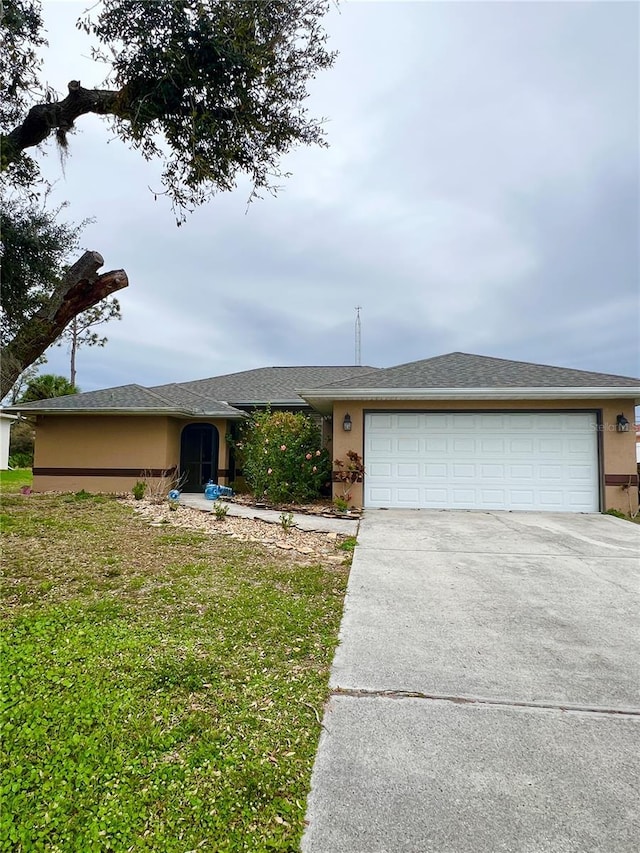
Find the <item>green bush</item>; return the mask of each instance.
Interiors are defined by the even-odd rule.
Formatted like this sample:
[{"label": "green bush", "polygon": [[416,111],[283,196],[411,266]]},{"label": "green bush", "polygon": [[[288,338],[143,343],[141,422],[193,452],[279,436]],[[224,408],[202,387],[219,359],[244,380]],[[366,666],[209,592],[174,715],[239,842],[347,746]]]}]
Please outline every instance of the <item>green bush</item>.
[{"label": "green bush", "polygon": [[621,519],[628,520],[628,516],[624,513],[616,509],[611,508],[606,510],[604,514],[607,514]]},{"label": "green bush", "polygon": [[141,500],[143,499],[147,489],[147,483],[143,481],[137,481],[132,490],[133,495],[136,500]]},{"label": "green bush", "polygon": [[10,432],[9,465],[14,468],[29,468],[33,466],[35,432],[32,424],[26,421],[18,421],[13,423]]},{"label": "green bush", "polygon": [[242,466],[244,476],[256,497],[265,497],[272,502],[303,502],[317,498],[331,479],[331,462],[327,450],[322,448],[320,428],[307,416],[301,413],[265,411],[256,413],[241,428],[240,437],[235,446]]},{"label": "green bush", "polygon": [[33,453],[17,452],[9,456],[8,463],[11,469],[25,469],[33,467]]}]

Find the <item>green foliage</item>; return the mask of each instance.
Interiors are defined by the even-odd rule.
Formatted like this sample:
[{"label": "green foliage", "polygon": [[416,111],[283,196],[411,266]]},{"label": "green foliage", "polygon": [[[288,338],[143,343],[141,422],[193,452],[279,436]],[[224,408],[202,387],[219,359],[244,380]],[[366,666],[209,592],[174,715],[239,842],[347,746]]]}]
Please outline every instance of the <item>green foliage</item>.
[{"label": "green foliage", "polygon": [[29,452],[16,452],[11,454],[8,459],[9,466],[14,469],[25,469],[33,467],[33,451]]},{"label": "green foliage", "polygon": [[245,477],[256,497],[265,496],[273,502],[302,502],[316,498],[331,479],[330,456],[321,445],[320,428],[304,413],[276,412],[256,412],[249,421],[242,426],[240,438],[236,445]]},{"label": "green foliage", "polygon": [[24,394],[23,394],[20,402],[28,402],[49,399],[69,395],[73,395],[79,393],[79,389],[68,381],[65,377],[52,374],[41,374],[30,381]]},{"label": "green foliage", "polygon": [[628,520],[628,516],[624,513],[614,508],[611,508],[606,510],[604,514],[607,514],[621,519]]},{"label": "green foliage", "polygon": [[288,534],[293,526],[293,515],[290,511],[281,513],[279,518],[280,524],[284,532]]},{"label": "green foliage", "polygon": [[73,385],[76,381],[76,361],[78,348],[94,346],[104,347],[108,341],[107,336],[100,336],[94,329],[99,326],[103,325],[113,320],[122,320],[120,302],[115,298],[108,298],[73,318],[71,322],[57,341],[57,346],[68,345],[70,357],[70,380]]},{"label": "green foliage", "polygon": [[337,548],[346,552],[353,552],[357,544],[357,539],[354,537],[347,537],[338,544]]},{"label": "green foliage", "polygon": [[22,468],[33,467],[35,433],[33,424],[24,420],[18,420],[13,422],[10,429],[9,460],[9,466],[16,468]]},{"label": "green foliage", "polygon": [[[110,116],[116,135],[149,158],[163,161],[163,182],[177,209],[183,211],[201,203],[217,192],[234,189],[239,176],[247,175],[256,194],[264,189],[274,191],[282,172],[278,161],[296,145],[323,144],[322,120],[312,118],[305,107],[309,83],[319,71],[332,66],[335,56],[326,49],[326,36],[321,23],[329,7],[328,0],[185,0],[181,2],[158,2],[154,0],[106,0],[89,8],[78,25],[93,38],[93,58],[108,65],[106,85],[92,97],[87,95],[81,109],[49,110],[38,131],[9,135],[35,99],[42,108],[59,98],[39,85],[36,50],[43,42],[38,4],[23,0],[5,0],[12,11],[21,6],[23,13],[13,15],[16,53],[26,58],[9,93],[0,128],[6,134],[3,167],[14,169],[25,160],[24,149],[42,143],[53,130],[61,147],[67,150],[67,133],[73,130],[75,121],[88,112]],[[100,83],[105,76],[103,70],[92,84]],[[7,72],[14,67],[5,59]]]},{"label": "green foliage", "polygon": [[[3,0],[1,5],[2,47],[0,51],[0,79],[2,83],[2,97],[0,101],[0,130],[9,129],[24,117],[24,113],[35,97],[42,97],[44,92],[38,77],[41,64],[38,51],[47,44],[42,31],[41,6],[37,0]],[[19,161],[11,166],[12,182],[18,186],[29,186],[37,179],[38,169],[34,160],[24,155]]]},{"label": "green foliage", "polygon": [[137,481],[132,490],[133,497],[137,500],[141,500],[144,498],[147,488],[148,484],[144,481]]},{"label": "green foliage", "polygon": [[333,504],[337,512],[342,513],[346,512],[349,507],[348,500],[340,496],[336,496],[333,500]]},{"label": "green foliage", "polygon": [[346,461],[339,459],[334,460],[335,469],[333,473],[333,480],[343,484],[343,495],[333,501],[339,500],[345,504],[344,509],[346,509],[351,498],[351,486],[356,483],[359,483],[363,481],[365,471],[362,457],[355,451],[351,450],[346,453],[347,458]]},{"label": "green foliage", "polygon": [[0,470],[0,488],[3,494],[19,491],[23,486],[31,487],[33,483],[33,475],[30,468],[20,468],[20,466],[11,466],[16,468],[16,470]]},{"label": "green foliage", "polygon": [[296,144],[322,143],[322,123],[310,117],[304,107],[308,83],[319,70],[332,66],[334,57],[326,49],[321,20],[328,9],[327,0],[198,0],[176,3],[159,3],[153,0],[104,0],[95,16],[87,15],[82,24],[101,46],[93,53],[111,66],[108,79],[118,93],[113,111],[116,133],[148,158],[159,157],[164,161],[163,181],[177,208],[184,209],[200,204],[216,192],[234,189],[238,174],[248,174],[256,193],[263,189],[271,189],[281,173],[278,160]]},{"label": "green foliage", "polygon": [[299,850],[312,765],[320,731],[317,716],[327,698],[329,666],[336,643],[347,571],[295,565],[258,547],[197,534],[171,539],[113,500],[66,503],[63,497],[44,495],[26,499],[9,495],[5,508],[13,522],[6,542],[0,684],[2,718],[0,852],[52,851],[86,853],[156,851],[164,853]]},{"label": "green foliage", "polygon": [[222,521],[227,517],[228,511],[228,506],[224,503],[220,501],[216,501],[213,506],[213,510],[217,520]]}]

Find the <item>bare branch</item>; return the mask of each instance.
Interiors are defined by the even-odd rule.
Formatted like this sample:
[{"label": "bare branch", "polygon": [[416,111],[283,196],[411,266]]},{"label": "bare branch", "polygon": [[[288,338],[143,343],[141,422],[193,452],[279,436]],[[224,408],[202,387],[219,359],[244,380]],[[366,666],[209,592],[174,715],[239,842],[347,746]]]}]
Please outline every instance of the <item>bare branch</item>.
[{"label": "bare branch", "polygon": [[13,339],[2,349],[1,356],[0,400],[6,395],[22,371],[36,360],[58,337],[73,318],[115,292],[128,286],[128,278],[125,270],[117,270],[98,275],[97,271],[105,262],[98,252],[86,252],[69,270],[46,302],[26,324],[21,327]]}]

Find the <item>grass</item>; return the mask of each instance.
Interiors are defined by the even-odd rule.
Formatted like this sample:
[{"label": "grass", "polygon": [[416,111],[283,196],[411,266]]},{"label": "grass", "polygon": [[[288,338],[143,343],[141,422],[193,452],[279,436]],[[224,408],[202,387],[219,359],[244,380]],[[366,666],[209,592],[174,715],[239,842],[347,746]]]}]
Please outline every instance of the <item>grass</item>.
[{"label": "grass", "polygon": [[12,470],[0,470],[0,490],[4,493],[18,492],[22,486],[32,486],[33,478],[33,474],[31,469],[16,469]]},{"label": "grass", "polygon": [[302,834],[306,799],[345,591],[347,568],[298,565],[289,557],[202,534],[150,527],[115,500],[77,495],[60,496],[7,494],[3,495],[4,560],[2,647],[2,781],[0,811],[0,851],[67,853],[101,851],[296,851]]}]

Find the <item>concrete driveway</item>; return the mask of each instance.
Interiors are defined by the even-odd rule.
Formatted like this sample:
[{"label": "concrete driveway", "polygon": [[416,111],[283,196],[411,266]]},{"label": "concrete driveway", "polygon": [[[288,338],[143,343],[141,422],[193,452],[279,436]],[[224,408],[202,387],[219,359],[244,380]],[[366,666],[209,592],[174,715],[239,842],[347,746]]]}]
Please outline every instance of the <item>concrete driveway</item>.
[{"label": "concrete driveway", "polygon": [[640,834],[640,527],[608,516],[529,513],[427,511],[368,511],[362,520],[331,679],[332,696],[327,706],[308,807],[303,853],[467,853],[574,853],[637,851]]}]

